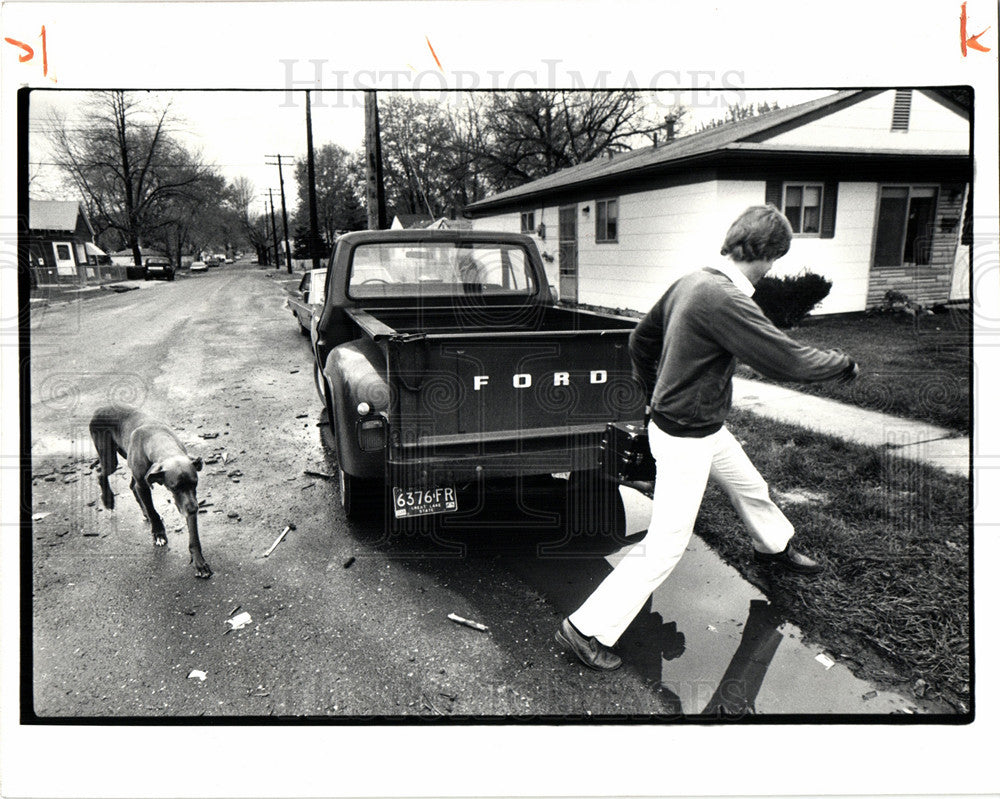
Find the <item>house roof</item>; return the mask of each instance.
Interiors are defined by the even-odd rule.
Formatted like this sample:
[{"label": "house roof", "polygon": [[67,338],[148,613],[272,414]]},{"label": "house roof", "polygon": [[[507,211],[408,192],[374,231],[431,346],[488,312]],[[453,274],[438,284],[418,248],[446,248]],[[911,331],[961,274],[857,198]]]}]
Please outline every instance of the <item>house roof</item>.
[{"label": "house roof", "polygon": [[88,228],[93,236],[93,229],[80,202],[75,201],[29,200],[29,229],[36,230],[47,230],[71,232],[76,231],[78,216],[82,215]]},{"label": "house roof", "polygon": [[[841,91],[829,96],[702,131],[661,144],[603,157],[575,166],[566,168],[513,189],[496,194],[468,205],[465,210],[471,214],[557,191],[610,178],[617,178],[655,171],[716,155],[741,151],[772,152],[788,149],[769,146],[764,142],[768,138],[880,93],[883,89],[856,89]],[[817,148],[815,152],[872,154],[873,150],[861,143],[829,148]],[[804,151],[811,148],[796,147],[791,149]],[[923,151],[911,155],[929,155]]]},{"label": "house roof", "polygon": [[393,223],[398,222],[405,229],[423,227],[435,219],[429,214],[396,214],[393,219]]}]

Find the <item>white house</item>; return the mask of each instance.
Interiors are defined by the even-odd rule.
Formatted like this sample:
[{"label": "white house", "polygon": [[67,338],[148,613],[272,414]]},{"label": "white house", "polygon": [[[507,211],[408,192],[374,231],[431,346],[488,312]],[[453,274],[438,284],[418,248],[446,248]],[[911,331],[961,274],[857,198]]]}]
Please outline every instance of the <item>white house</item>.
[{"label": "white house", "polygon": [[788,216],[796,232],[790,253],[778,261],[773,274],[793,274],[807,269],[829,278],[834,286],[817,313],[860,311],[879,304],[889,289],[901,291],[914,301],[929,304],[968,298],[968,279],[954,273],[957,263],[969,263],[959,247],[971,174],[969,103],[962,90],[874,89],[852,90],[630,152],[596,159],[473,203],[465,209],[475,228],[530,232],[536,238],[562,300],[644,312],[674,278],[716,260],[728,225],[747,206],[771,201]]}]

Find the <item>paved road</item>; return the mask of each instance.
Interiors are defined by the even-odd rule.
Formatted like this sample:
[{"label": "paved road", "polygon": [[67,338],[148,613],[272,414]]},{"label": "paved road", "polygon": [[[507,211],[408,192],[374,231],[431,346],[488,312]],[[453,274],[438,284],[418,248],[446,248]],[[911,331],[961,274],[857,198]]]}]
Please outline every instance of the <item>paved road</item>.
[{"label": "paved road", "polygon": [[[387,536],[379,525],[350,525],[341,513],[334,484],[304,471],[332,473],[334,466],[312,381],[308,344],[283,306],[285,273],[240,266],[32,311],[31,336],[33,512],[31,637],[35,712],[43,717],[361,716],[367,719],[410,715],[496,717],[675,716],[719,709],[721,680],[743,686],[759,713],[887,713],[903,709],[905,700],[854,679],[842,665],[828,671],[800,641],[802,635],[771,615],[763,598],[698,542],[621,641],[627,667],[612,675],[595,674],[570,661],[551,639],[559,619],[580,604],[619,556],[613,543],[588,540],[559,545],[564,481],[552,480],[518,504],[509,490],[462,501],[480,508],[474,516]],[[156,548],[128,489],[124,467],[111,480],[119,499],[114,512],[100,508],[87,425],[92,409],[110,399],[137,404],[172,424],[192,451],[207,459],[200,485],[202,546],[215,574],[208,582],[194,578],[181,521],[162,488],[153,490],[171,536],[168,548]],[[645,529],[649,500],[626,490],[629,533]],[[490,626],[485,634],[450,622],[449,612]],[[238,609],[253,621],[230,632],[226,621]],[[261,557],[287,525],[296,525],[268,558]]]}]

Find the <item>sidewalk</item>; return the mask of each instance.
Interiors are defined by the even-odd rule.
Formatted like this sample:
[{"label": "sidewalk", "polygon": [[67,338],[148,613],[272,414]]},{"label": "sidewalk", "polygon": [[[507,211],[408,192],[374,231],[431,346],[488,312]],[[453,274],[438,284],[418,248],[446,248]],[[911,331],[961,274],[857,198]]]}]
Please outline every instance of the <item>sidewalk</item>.
[{"label": "sidewalk", "polygon": [[733,407],[748,410],[758,415],[810,429],[853,442],[887,449],[900,457],[929,464],[952,474],[969,477],[970,441],[967,436],[957,436],[953,431],[923,422],[900,418],[832,400],[805,394],[777,385],[741,378],[733,378]]},{"label": "sidewalk", "polygon": [[84,286],[85,287],[62,285],[42,286],[32,291],[29,301],[30,307],[49,305],[53,303],[77,300],[112,292],[124,292],[148,287],[164,281],[147,281],[139,279],[134,279]]}]

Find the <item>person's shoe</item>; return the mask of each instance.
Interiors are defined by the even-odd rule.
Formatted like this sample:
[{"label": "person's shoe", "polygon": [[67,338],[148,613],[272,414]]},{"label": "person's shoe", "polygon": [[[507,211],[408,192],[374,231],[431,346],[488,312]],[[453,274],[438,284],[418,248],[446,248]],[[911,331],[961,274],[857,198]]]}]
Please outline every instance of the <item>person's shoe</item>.
[{"label": "person's shoe", "polygon": [[754,561],[760,564],[778,566],[794,573],[815,575],[823,571],[823,565],[795,550],[790,542],[783,551],[776,553],[764,553],[754,550]]},{"label": "person's shoe", "polygon": [[572,651],[585,666],[597,670],[613,670],[619,668],[622,664],[622,659],[608,647],[593,637],[585,637],[574,628],[567,617],[562,622],[559,629],[555,634],[556,641]]}]

